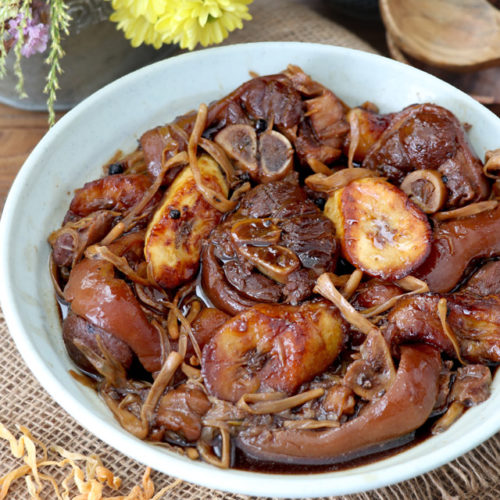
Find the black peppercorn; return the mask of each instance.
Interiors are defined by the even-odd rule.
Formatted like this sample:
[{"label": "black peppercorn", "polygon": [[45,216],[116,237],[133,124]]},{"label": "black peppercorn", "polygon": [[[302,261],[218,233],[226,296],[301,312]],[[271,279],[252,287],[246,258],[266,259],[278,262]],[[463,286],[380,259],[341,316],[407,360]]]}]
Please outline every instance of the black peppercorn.
[{"label": "black peppercorn", "polygon": [[243,182],[249,182],[251,178],[248,172],[242,172],[242,173],[238,175],[239,179]]},{"label": "black peppercorn", "polygon": [[316,198],[314,201],[314,202],[319,209],[322,210],[323,210],[326,203],[326,199],[324,198]]},{"label": "black peppercorn", "polygon": [[110,175],[114,175],[123,173],[124,169],[123,165],[120,163],[113,163],[109,165],[108,170],[108,174]]},{"label": "black peppercorn", "polygon": [[262,119],[258,119],[255,125],[255,128],[257,133],[261,133],[265,131],[267,128],[267,124],[266,120]]},{"label": "black peppercorn", "polygon": [[179,219],[181,215],[181,212],[179,210],[175,209],[171,209],[169,213],[170,218],[173,219]]},{"label": "black peppercorn", "polygon": [[445,175],[443,175],[442,178],[443,183],[447,183],[448,181],[448,177]]}]

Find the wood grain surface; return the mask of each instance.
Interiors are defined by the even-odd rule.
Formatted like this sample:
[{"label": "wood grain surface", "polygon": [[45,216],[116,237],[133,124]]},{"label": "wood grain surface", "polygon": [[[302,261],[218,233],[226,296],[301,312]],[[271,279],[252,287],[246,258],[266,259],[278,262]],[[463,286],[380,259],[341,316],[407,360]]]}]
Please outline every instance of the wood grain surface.
[{"label": "wood grain surface", "polygon": [[33,112],[15,109],[0,103],[0,212],[3,208],[6,197],[9,189],[16,175],[26,158],[41,139],[48,129],[47,120],[47,113],[41,112]]}]

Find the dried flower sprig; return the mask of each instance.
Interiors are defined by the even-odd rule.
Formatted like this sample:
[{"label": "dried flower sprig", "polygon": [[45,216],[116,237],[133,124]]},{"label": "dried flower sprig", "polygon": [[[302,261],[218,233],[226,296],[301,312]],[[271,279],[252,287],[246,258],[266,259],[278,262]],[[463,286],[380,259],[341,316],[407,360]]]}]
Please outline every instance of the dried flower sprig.
[{"label": "dried flower sprig", "polygon": [[25,39],[25,31],[28,22],[32,17],[30,6],[30,0],[23,0],[20,6],[19,13],[16,17],[17,23],[17,42],[14,46],[15,58],[14,71],[18,79],[16,89],[20,96],[21,97],[28,97],[24,91],[24,79],[21,66],[22,47],[23,47]]},{"label": "dried flower sprig", "polygon": [[48,94],[47,105],[49,113],[49,124],[52,125],[55,121],[54,104],[56,97],[56,91],[59,87],[58,78],[62,71],[60,61],[64,54],[61,44],[61,34],[69,34],[69,24],[71,20],[67,10],[67,4],[62,0],[52,0],[50,3],[50,36],[51,40],[49,54],[46,61],[49,66],[49,72],[47,78],[47,83],[43,91]]},{"label": "dried flower sprig", "polygon": [[[252,19],[247,7],[254,0],[107,0],[112,4],[113,12],[110,19],[117,23],[117,29],[122,29],[134,48],[146,42],[158,49],[164,44],[177,43],[182,48],[193,50],[198,43],[204,46],[222,42],[230,32],[243,27],[243,21]],[[6,56],[12,50],[14,54],[14,73],[17,78],[16,88],[20,97],[26,97],[21,62],[22,57],[28,57],[37,52],[44,52],[49,45],[48,55],[45,61],[49,67],[44,91],[47,95],[47,103],[50,125],[55,122],[54,104],[62,70],[60,62],[64,54],[61,42],[63,36],[69,34],[70,16],[68,12],[70,2],[63,0],[0,0],[0,78],[6,75]]]},{"label": "dried flower sprig", "polygon": [[[46,85],[44,91],[47,95],[47,105],[49,112],[49,122],[51,126],[55,121],[54,104],[56,97],[56,91],[59,87],[58,78],[61,73],[60,61],[64,54],[61,43],[61,36],[69,33],[70,17],[68,13],[68,4],[62,0],[11,0],[0,6],[0,79],[6,74],[6,58],[11,49],[14,53],[14,63],[13,70],[17,80],[16,89],[20,97],[27,97],[24,88],[24,79],[21,64],[22,57],[29,57],[36,53],[43,53],[46,49],[50,39],[49,53],[46,62],[49,67]],[[47,10],[47,19],[42,20],[43,15]]]},{"label": "dried flower sprig", "polygon": [[7,1],[0,6],[0,78],[6,75],[6,58],[8,50],[8,46],[6,42],[6,38],[8,33],[7,29],[9,20],[15,18],[19,12],[18,6],[17,2],[12,1],[11,3]]}]

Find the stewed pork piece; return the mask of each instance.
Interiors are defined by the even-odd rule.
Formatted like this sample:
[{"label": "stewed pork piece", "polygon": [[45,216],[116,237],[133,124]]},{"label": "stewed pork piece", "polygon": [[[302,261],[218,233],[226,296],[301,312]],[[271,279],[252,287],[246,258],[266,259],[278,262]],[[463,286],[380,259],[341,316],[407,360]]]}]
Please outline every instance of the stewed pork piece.
[{"label": "stewed pork piece", "polygon": [[97,373],[94,367],[87,357],[90,353],[85,349],[89,349],[97,356],[102,355],[102,348],[127,370],[131,367],[134,357],[134,353],[124,341],[112,334],[96,326],[82,317],[70,312],[63,321],[63,339],[68,353],[71,358],[79,368],[88,373]]},{"label": "stewed pork piece", "polygon": [[402,348],[402,355],[399,368],[392,384],[384,395],[365,406],[358,416],[333,429],[313,430],[255,427],[244,429],[238,436],[237,445],[252,457],[260,460],[304,464],[336,463],[362,456],[370,452],[370,447],[382,442],[395,441],[421,425],[428,419],[436,400],[439,373],[441,368],[441,361],[438,351],[427,346],[407,347]]},{"label": "stewed pork piece", "polygon": [[[410,342],[424,342],[437,347],[448,355],[470,363],[500,363],[500,296],[490,295],[482,298],[464,293],[446,295],[432,294],[424,294],[400,299],[389,313],[387,318],[386,337],[391,344],[398,344]],[[444,314],[440,314],[440,301],[444,306]]]},{"label": "stewed pork piece", "polygon": [[[224,98],[211,104],[208,110],[207,123],[203,136],[208,139],[219,137],[218,142],[222,143],[229,155],[235,155],[235,159],[254,175],[254,171],[251,167],[259,157],[251,158],[251,161],[241,162],[241,157],[235,150],[244,146],[243,141],[255,141],[260,139],[261,144],[259,150],[264,151],[268,146],[264,143],[271,141],[275,150],[281,145],[287,149],[290,143],[301,162],[306,165],[310,159],[330,163],[339,159],[349,130],[349,126],[346,119],[347,108],[332,91],[312,79],[299,68],[291,65],[284,73],[254,78],[244,84]],[[195,113],[189,113],[178,118],[171,124],[155,128],[147,132],[141,137],[140,142],[148,170],[154,175],[158,175],[162,163],[178,153],[187,149],[188,137],[194,125]],[[232,128],[231,133],[224,132],[224,128]],[[268,160],[267,170],[273,172]],[[166,179],[171,182],[170,174]],[[275,134],[269,133],[274,129]]]},{"label": "stewed pork piece", "polygon": [[296,305],[311,296],[315,280],[320,273],[334,269],[337,256],[337,246],[333,224],[306,195],[295,176],[286,180],[259,185],[247,193],[240,201],[239,208],[215,229],[205,243],[202,254],[202,284],[205,292],[214,305],[230,314],[235,314],[259,303],[285,303]]},{"label": "stewed pork piece", "polygon": [[487,199],[490,189],[489,181],[484,174],[481,162],[471,148],[462,125],[451,112],[438,105],[426,103],[413,105],[394,115],[389,125],[364,158],[362,166],[376,171],[396,184],[401,183],[407,175],[416,170],[431,169],[439,172],[447,189],[446,207],[452,208]]},{"label": "stewed pork piece", "polygon": [[459,290],[462,292],[478,295],[484,297],[490,295],[500,296],[500,263],[499,259],[494,261],[491,261],[485,264],[468,279],[467,283]]},{"label": "stewed pork piece", "polygon": [[438,292],[448,292],[455,288],[463,278],[468,266],[478,259],[487,259],[500,255],[500,205],[473,215],[443,221],[439,221],[434,224],[432,242],[429,256],[415,272],[415,275],[427,283],[431,291]]}]

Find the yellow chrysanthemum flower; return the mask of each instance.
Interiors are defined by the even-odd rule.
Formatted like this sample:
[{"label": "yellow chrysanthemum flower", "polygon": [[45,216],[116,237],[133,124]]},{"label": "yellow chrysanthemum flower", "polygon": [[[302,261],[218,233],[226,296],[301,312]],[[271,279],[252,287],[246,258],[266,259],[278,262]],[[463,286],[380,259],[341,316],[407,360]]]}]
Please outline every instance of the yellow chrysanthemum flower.
[{"label": "yellow chrysanthemum flower", "polygon": [[247,5],[254,0],[171,0],[165,13],[156,23],[155,28],[163,37],[166,42],[172,41],[180,44],[181,48],[187,48],[191,51],[199,43],[204,46],[220,42],[227,37],[229,32],[243,27],[242,20],[251,20]]},{"label": "yellow chrysanthemum flower", "polygon": [[124,31],[126,38],[130,40],[133,47],[137,47],[143,43],[152,45],[158,49],[164,42],[164,38],[153,28],[159,17],[164,15],[169,0],[112,0],[112,6],[114,10],[109,19],[118,24],[117,28]]},{"label": "yellow chrysanthemum flower", "polygon": [[131,39],[131,44],[135,47],[143,43],[151,44],[157,49],[164,43],[179,43],[181,47],[191,50],[199,43],[204,46],[220,42],[227,37],[229,32],[237,28],[241,29],[243,25],[242,21],[251,19],[247,6],[254,0],[112,0],[112,5],[115,12],[111,15],[110,19],[118,24],[118,28],[124,31],[126,38]]}]

